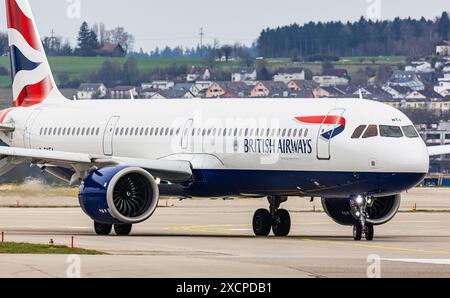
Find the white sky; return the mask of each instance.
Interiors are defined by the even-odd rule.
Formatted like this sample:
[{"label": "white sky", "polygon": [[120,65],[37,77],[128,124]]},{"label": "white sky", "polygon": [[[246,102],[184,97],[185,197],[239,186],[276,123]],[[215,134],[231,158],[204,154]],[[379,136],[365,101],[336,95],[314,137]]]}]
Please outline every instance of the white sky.
[{"label": "white sky", "polygon": [[[198,32],[202,26],[205,31],[205,43],[212,43],[215,37],[223,44],[237,41],[250,45],[258,36],[262,29],[296,22],[301,24],[309,21],[356,20],[362,16],[375,15],[385,19],[391,19],[397,16],[418,18],[422,16],[433,18],[439,15],[445,10],[450,11],[450,1],[445,0],[286,0],[127,0],[30,0],[30,1],[41,35],[49,35],[53,28],[58,36],[68,38],[74,45],[79,26],[84,19],[91,25],[97,22],[104,22],[109,29],[121,25],[136,37],[135,51],[142,47],[146,52],[157,46],[196,46],[199,42]],[[80,2],[80,18],[69,18],[67,10]],[[5,16],[4,2],[0,2],[0,14]],[[7,27],[3,20],[2,31]]]}]

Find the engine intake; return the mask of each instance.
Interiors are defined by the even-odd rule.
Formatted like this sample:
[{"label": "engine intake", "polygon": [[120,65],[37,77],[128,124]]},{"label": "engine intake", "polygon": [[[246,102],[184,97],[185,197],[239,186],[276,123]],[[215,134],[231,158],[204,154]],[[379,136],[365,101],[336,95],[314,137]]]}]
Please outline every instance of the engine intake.
[{"label": "engine intake", "polygon": [[[367,212],[369,217],[366,221],[374,225],[381,225],[387,223],[396,215],[400,206],[401,199],[401,195],[392,195],[394,196],[378,197],[374,197],[371,204],[367,206]],[[322,205],[326,213],[337,223],[343,225],[354,225],[358,220],[356,214],[352,208],[351,199],[349,198],[322,198]]]},{"label": "engine intake", "polygon": [[79,202],[84,212],[95,221],[102,223],[115,224],[125,223],[128,224],[135,224],[147,220],[154,212],[157,206],[159,199],[159,188],[153,176],[142,168],[132,167],[108,167],[94,171],[81,183],[79,195]]}]

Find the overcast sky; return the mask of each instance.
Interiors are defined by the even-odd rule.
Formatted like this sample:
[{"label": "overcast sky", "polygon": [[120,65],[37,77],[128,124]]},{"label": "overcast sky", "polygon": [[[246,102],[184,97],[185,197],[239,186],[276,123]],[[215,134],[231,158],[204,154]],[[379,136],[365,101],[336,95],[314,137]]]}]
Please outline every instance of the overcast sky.
[{"label": "overcast sky", "polygon": [[[68,38],[74,45],[76,34],[81,23],[84,19],[91,25],[97,22],[104,22],[109,29],[121,25],[136,37],[135,51],[142,47],[146,52],[157,46],[196,46],[199,42],[199,31],[202,26],[205,32],[205,43],[212,43],[215,37],[223,44],[237,41],[250,45],[264,28],[285,25],[295,22],[302,24],[309,21],[356,20],[363,16],[391,19],[397,16],[418,18],[422,16],[433,18],[439,15],[445,10],[450,10],[450,0],[287,0],[125,0],[30,0],[31,4],[41,35],[49,35],[53,28],[58,35]],[[0,2],[0,13],[5,16],[4,2]],[[80,2],[80,18],[77,18],[77,2]],[[7,27],[4,20],[2,31]]]}]

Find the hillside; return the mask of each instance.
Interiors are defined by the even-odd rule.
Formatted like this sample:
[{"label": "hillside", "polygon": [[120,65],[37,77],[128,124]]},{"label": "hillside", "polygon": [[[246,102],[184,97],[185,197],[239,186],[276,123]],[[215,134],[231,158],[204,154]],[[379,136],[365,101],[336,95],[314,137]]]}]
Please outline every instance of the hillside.
[{"label": "hillside", "polygon": [[[49,57],[50,64],[55,75],[55,78],[58,82],[58,74],[63,73],[67,73],[71,80],[78,80],[82,82],[86,82],[89,75],[99,69],[102,64],[109,59],[123,64],[127,58],[82,57],[70,57]],[[335,68],[345,68],[351,76],[360,68],[371,67],[377,67],[381,65],[389,65],[395,68],[405,63],[405,57],[401,56],[381,57],[343,57],[340,61],[332,63]],[[198,58],[136,58],[140,73],[145,73],[158,68],[164,68],[184,65],[189,66],[200,66],[205,65],[205,61]],[[309,69],[315,74],[319,74],[322,70],[322,63],[318,62],[293,62],[288,58],[275,58],[266,60],[268,68],[272,71],[276,71],[280,67],[303,67]],[[238,62],[221,62],[217,64],[217,70],[222,71],[229,71],[231,67],[238,65]],[[11,83],[10,75],[0,76],[0,88],[9,88]],[[4,56],[0,58],[0,65],[10,69],[9,57]],[[159,79],[166,79],[162,77]]]}]

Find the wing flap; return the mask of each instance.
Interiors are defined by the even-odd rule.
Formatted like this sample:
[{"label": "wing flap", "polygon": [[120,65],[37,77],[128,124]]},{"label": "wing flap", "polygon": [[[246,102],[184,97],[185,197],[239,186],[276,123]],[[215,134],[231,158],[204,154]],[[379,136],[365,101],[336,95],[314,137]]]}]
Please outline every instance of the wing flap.
[{"label": "wing flap", "polygon": [[184,182],[189,180],[192,176],[191,162],[183,160],[157,160],[141,159],[122,157],[94,156],[89,154],[55,151],[32,149],[8,147],[0,147],[0,156],[7,157],[11,159],[17,159],[24,162],[28,161],[35,164],[64,166],[73,168],[76,170],[80,168],[87,169],[94,167],[102,167],[120,165],[124,165],[138,167],[148,170],[154,176],[163,180],[167,180],[173,182]]}]

